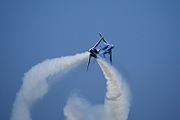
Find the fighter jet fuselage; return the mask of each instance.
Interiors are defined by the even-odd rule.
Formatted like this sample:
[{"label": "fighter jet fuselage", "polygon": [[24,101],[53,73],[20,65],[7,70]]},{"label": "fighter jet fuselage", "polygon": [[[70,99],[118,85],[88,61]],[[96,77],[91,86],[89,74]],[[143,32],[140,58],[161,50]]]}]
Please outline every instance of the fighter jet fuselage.
[{"label": "fighter jet fuselage", "polygon": [[114,45],[106,45],[105,47],[101,48],[101,50],[106,50],[104,51],[108,50],[112,50],[114,47]]},{"label": "fighter jet fuselage", "polygon": [[90,50],[89,48],[90,56],[91,56],[95,58],[97,58],[97,54],[99,54],[98,50],[95,48],[91,48]]}]

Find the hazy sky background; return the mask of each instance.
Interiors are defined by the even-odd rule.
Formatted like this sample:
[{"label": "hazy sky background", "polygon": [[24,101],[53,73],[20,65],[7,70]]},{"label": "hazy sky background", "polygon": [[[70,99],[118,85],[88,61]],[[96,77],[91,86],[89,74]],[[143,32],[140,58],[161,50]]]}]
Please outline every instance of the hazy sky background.
[{"label": "hazy sky background", "polygon": [[[180,118],[180,66],[180,1],[176,0],[98,0],[93,0],[89,1],[85,0],[36,0],[32,1],[24,0],[1,0],[0,3],[0,90],[0,120],[9,120],[13,103],[22,83],[22,77],[32,66],[46,59],[70,55],[88,50],[99,39],[98,32],[102,32],[107,40],[115,45],[113,53],[113,64],[123,75],[127,80],[130,85],[133,98],[131,109],[129,116],[129,120],[179,120]],[[64,120],[63,109],[67,99],[72,93],[76,92],[93,104],[103,104],[106,86],[104,77],[95,61],[95,64],[91,64],[88,72],[85,72],[86,64],[84,64],[66,76],[51,88],[48,94],[41,100],[36,103],[32,110],[32,116],[33,120]]]}]

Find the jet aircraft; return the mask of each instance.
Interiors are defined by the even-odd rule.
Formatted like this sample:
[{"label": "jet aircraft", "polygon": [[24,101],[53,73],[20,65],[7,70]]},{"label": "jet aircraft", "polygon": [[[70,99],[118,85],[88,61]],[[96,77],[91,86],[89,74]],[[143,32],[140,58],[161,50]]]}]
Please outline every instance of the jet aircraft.
[{"label": "jet aircraft", "polygon": [[[112,65],[112,50],[114,47],[114,45],[110,44],[106,41],[101,33],[99,33],[100,39],[99,40],[93,47],[88,50],[89,54],[90,52],[88,61],[86,71],[88,70],[91,59],[93,57],[96,59],[98,56],[98,54],[103,54],[104,58],[106,54],[109,54],[110,56],[110,62]],[[106,45],[101,48],[97,49],[97,48],[101,42],[103,39],[103,44]]]}]

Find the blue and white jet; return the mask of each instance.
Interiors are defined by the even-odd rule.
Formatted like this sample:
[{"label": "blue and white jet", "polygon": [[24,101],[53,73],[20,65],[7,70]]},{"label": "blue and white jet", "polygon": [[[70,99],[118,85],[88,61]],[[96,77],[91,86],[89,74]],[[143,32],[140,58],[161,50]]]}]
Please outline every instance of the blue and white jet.
[{"label": "blue and white jet", "polygon": [[[98,58],[99,53],[100,54],[103,54],[104,58],[106,54],[109,54],[110,56],[110,62],[112,65],[112,50],[114,47],[114,45],[110,44],[106,41],[101,33],[99,33],[100,38],[98,42],[91,48],[87,51],[91,54],[89,54],[89,59],[87,65],[86,72],[88,70],[90,62],[92,57],[96,58],[94,59]],[[101,42],[102,40],[104,45],[101,49],[101,46],[99,49],[97,48]]]}]

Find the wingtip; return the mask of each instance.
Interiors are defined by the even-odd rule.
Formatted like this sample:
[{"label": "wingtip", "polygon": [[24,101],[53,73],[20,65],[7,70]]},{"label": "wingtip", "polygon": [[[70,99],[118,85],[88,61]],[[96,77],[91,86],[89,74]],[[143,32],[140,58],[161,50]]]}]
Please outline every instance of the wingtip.
[{"label": "wingtip", "polygon": [[102,33],[100,32],[99,31],[99,36],[102,37],[103,37]]}]

